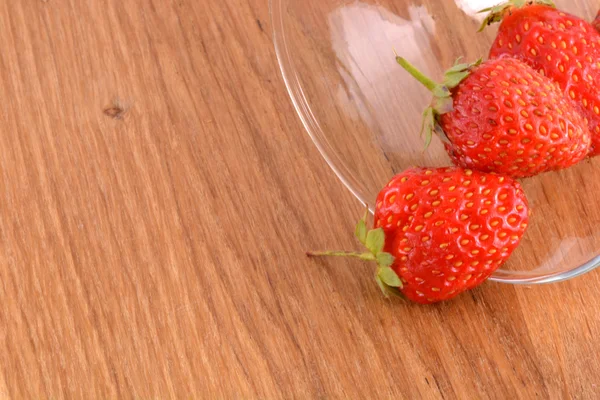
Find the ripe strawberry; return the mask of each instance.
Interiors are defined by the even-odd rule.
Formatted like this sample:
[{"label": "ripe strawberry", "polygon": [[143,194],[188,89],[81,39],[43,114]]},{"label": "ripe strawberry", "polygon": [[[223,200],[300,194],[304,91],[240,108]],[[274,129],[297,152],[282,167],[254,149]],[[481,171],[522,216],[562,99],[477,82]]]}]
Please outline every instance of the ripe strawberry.
[{"label": "ripe strawberry", "polygon": [[416,302],[426,304],[449,299],[480,284],[505,262],[519,243],[527,227],[529,213],[527,200],[519,184],[510,178],[452,167],[435,169],[423,168],[413,168],[395,176],[378,195],[374,220],[375,228],[367,233],[364,217],[359,223],[356,230],[356,237],[369,249],[369,253],[325,252],[310,252],[310,256],[351,256],[378,262],[376,280],[385,294],[400,292],[409,299]]},{"label": "ripe strawberry", "polygon": [[600,35],[591,24],[577,17],[567,14],[547,5],[547,1],[533,1],[514,0],[493,8],[483,25],[502,20],[499,31],[490,51],[490,58],[508,56],[520,59],[537,71],[554,80],[560,87],[567,98],[572,102],[583,117],[587,120],[592,137],[590,155],[600,155],[600,85]]},{"label": "ripe strawberry", "polygon": [[436,124],[443,132],[437,129],[453,162],[460,167],[508,175],[515,178],[531,176],[545,171],[565,168],[580,162],[589,152],[590,134],[585,123],[580,115],[553,82],[518,60],[506,57],[481,63],[456,65],[448,71],[442,84],[436,84],[422,74],[403,58],[398,57],[397,62],[434,93],[434,99],[431,107],[424,112],[424,129],[429,139]]}]

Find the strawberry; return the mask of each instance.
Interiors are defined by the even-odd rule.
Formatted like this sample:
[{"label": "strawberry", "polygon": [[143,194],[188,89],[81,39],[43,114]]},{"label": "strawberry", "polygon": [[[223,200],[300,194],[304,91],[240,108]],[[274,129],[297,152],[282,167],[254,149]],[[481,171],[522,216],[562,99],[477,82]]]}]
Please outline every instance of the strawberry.
[{"label": "strawberry", "polygon": [[440,84],[434,83],[403,58],[397,57],[397,62],[434,93],[433,105],[425,110],[423,128],[429,142],[433,129],[441,136],[447,151],[454,163],[461,167],[508,175],[514,178],[531,176],[545,171],[565,168],[573,165],[585,158],[589,150],[590,134],[583,119],[554,83],[520,61],[508,57],[475,64],[458,64],[446,72],[444,82]]},{"label": "strawberry", "polygon": [[413,168],[396,175],[378,195],[374,217],[374,229],[367,232],[365,221],[366,215],[357,225],[356,236],[370,251],[366,253],[342,252],[309,252],[309,256],[350,256],[377,262],[378,266],[375,278],[384,294],[396,293],[416,302],[426,304],[449,299],[480,284],[505,262],[519,243],[527,227],[529,214],[528,203],[520,184],[510,178],[452,167],[435,169],[425,168]]},{"label": "strawberry", "polygon": [[502,20],[499,31],[490,51],[489,58],[507,56],[518,58],[536,70],[557,82],[565,96],[574,104],[582,116],[587,120],[592,137],[590,155],[600,155],[600,86],[600,35],[591,24],[577,17],[567,14],[548,5],[548,1],[535,1],[514,0],[492,8],[483,25]]}]

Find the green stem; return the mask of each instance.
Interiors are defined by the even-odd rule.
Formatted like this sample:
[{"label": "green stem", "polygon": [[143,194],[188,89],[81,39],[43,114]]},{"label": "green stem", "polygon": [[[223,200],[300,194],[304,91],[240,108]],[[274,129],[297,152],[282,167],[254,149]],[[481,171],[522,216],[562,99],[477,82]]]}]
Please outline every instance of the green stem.
[{"label": "green stem", "polygon": [[400,65],[416,79],[428,89],[432,92],[438,85],[438,84],[418,70],[417,68],[405,59],[403,57],[397,56],[396,59],[397,63]]},{"label": "green stem", "polygon": [[368,261],[375,261],[376,259],[374,255],[370,253],[363,253],[343,251],[310,251],[305,254],[310,257],[334,256],[345,257],[353,257]]}]

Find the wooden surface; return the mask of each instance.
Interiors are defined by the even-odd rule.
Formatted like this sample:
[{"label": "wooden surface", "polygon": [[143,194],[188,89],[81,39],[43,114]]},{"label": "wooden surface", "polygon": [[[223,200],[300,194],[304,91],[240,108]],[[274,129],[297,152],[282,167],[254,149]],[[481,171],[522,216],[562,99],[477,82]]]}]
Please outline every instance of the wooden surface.
[{"label": "wooden surface", "polygon": [[333,175],[304,131],[287,96],[276,63],[266,0],[90,1],[0,1],[0,91],[3,95],[0,122],[0,398],[303,398],[599,398],[600,388],[598,272],[563,284],[531,287],[488,284],[449,303],[427,308],[383,299],[371,278],[372,267],[355,261],[315,262],[304,258],[304,250],[318,247],[355,248],[351,232],[362,207]]}]

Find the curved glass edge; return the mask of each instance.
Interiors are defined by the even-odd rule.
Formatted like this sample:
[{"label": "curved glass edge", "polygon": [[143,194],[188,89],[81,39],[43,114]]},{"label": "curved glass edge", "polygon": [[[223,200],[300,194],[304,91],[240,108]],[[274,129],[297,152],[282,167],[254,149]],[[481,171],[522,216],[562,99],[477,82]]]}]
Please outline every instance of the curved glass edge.
[{"label": "curved glass edge", "polygon": [[[338,178],[358,200],[364,204],[369,204],[369,210],[373,213],[372,205],[366,200],[364,195],[358,192],[346,178],[338,166],[327,153],[323,145],[319,140],[315,132],[320,132],[321,128],[312,111],[301,87],[299,78],[293,66],[293,59],[286,42],[284,19],[281,8],[283,0],[269,0],[269,4],[272,26],[273,41],[278,63],[283,80],[293,105],[304,127],[323,158]],[[600,256],[596,256],[585,264],[568,271],[546,274],[538,274],[523,272],[513,272],[499,269],[488,279],[495,282],[520,285],[546,284],[565,281],[579,276],[591,271],[600,266]]]},{"label": "curved glass edge", "polygon": [[494,273],[489,279],[491,281],[522,285],[538,284],[555,283],[565,281],[579,276],[589,272],[599,267],[600,265],[600,256],[596,256],[589,261],[578,267],[571,270],[543,275],[538,274],[534,276],[527,277],[527,273],[521,272],[517,274],[509,271],[499,270]]},{"label": "curved glass edge", "polygon": [[287,45],[285,32],[284,17],[281,11],[281,0],[269,0],[272,28],[274,46],[281,74],[290,98],[299,117],[304,127],[323,158],[338,178],[347,188],[361,203],[369,205],[371,213],[373,213],[373,206],[370,202],[366,200],[366,196],[355,189],[356,185],[352,185],[346,178],[346,174],[342,173],[340,166],[341,160],[332,160],[327,151],[317,136],[317,132],[323,131],[313,113],[301,87],[299,78],[295,70],[292,56]]}]

